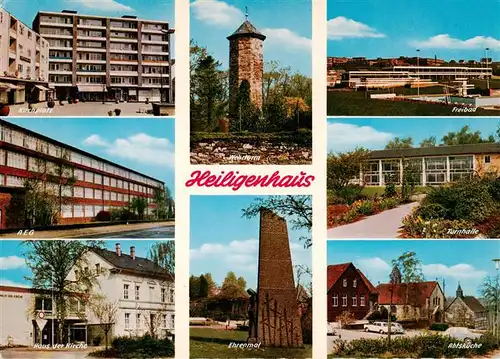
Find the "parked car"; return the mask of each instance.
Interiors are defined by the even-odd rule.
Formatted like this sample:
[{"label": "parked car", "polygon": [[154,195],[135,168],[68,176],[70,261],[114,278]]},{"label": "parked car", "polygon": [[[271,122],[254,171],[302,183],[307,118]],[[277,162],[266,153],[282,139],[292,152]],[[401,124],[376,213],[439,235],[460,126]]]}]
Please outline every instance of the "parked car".
[{"label": "parked car", "polygon": [[459,340],[469,340],[478,339],[483,335],[481,334],[472,332],[469,328],[463,327],[449,327],[443,334]]},{"label": "parked car", "polygon": [[[389,326],[387,322],[382,322],[379,321],[368,324],[364,324],[364,330],[367,332],[374,332],[382,334],[388,334],[389,330]],[[403,334],[404,330],[402,326],[398,323],[391,323],[391,333],[396,334]]]},{"label": "parked car", "polygon": [[332,325],[328,323],[327,326],[327,335],[330,336],[338,336],[340,339],[341,337],[340,333],[339,333],[334,329]]}]

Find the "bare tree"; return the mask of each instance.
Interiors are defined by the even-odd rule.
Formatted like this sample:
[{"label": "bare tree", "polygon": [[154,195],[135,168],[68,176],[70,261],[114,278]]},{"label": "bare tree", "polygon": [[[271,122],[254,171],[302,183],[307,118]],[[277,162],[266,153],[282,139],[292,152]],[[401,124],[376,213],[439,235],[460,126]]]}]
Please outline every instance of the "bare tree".
[{"label": "bare tree", "polygon": [[117,301],[110,301],[103,295],[96,294],[90,302],[90,310],[97,320],[100,326],[104,333],[105,341],[105,348],[108,349],[108,334],[117,320],[117,313],[119,305]]}]

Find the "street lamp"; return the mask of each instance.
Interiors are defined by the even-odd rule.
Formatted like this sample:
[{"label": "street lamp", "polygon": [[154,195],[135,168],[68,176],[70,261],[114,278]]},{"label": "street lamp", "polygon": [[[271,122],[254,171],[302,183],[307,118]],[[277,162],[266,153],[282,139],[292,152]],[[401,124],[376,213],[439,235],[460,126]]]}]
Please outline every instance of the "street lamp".
[{"label": "street lamp", "polygon": [[496,275],[495,296],[495,314],[494,319],[495,317],[494,326],[494,330],[497,346],[499,342],[498,329],[498,309],[499,305],[498,301],[499,283],[498,277],[499,273],[500,258],[497,258],[492,260],[495,264],[496,271]]},{"label": "street lamp", "polygon": [[417,94],[419,97],[420,93],[420,89],[419,66],[419,55],[420,49],[416,49],[417,55]]},{"label": "street lamp", "polygon": [[488,53],[489,49],[488,46],[485,50],[485,53],[486,57],[485,55],[486,67],[486,72],[487,88],[489,91],[490,87],[489,83],[488,68]]}]

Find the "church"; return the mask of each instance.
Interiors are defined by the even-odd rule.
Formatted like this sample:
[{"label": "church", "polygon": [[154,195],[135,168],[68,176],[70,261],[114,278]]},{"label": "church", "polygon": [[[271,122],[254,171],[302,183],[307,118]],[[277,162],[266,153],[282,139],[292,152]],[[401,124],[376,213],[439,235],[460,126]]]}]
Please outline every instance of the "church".
[{"label": "church", "polygon": [[487,321],[487,309],[482,305],[478,299],[473,296],[465,296],[459,283],[456,292],[456,297],[446,309],[446,322],[455,326],[466,327],[484,330],[488,328]]}]

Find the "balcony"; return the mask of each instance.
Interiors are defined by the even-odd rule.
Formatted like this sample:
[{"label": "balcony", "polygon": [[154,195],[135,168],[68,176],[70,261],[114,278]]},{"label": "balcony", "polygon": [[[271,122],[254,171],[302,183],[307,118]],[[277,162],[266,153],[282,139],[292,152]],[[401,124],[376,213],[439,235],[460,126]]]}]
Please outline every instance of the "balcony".
[{"label": "balcony", "polygon": [[169,66],[169,62],[165,60],[144,60],[143,58],[142,63],[144,65],[151,65],[164,67]]},{"label": "balcony", "polygon": [[106,70],[104,69],[96,71],[97,70],[91,70],[77,69],[76,74],[79,76],[106,76]]},{"label": "balcony", "polygon": [[10,28],[9,33],[10,37],[16,39],[17,39],[17,30],[16,30],[12,28]]},{"label": "balcony", "polygon": [[49,69],[49,73],[52,75],[72,75],[72,71],[70,68],[69,70],[67,69],[53,70]]},{"label": "balcony", "polygon": [[57,62],[72,63],[72,57],[54,56],[49,56],[49,62]]},{"label": "balcony", "polygon": [[169,76],[170,75],[166,73],[160,74],[162,73],[142,73],[142,77],[149,77],[164,78],[168,78]]},{"label": "balcony", "polygon": [[136,49],[115,49],[111,48],[110,51],[112,53],[132,54],[137,54],[138,52],[138,50]]},{"label": "balcony", "polygon": [[119,64],[132,65],[136,65],[138,64],[138,60],[120,59],[115,58],[111,58],[110,60],[110,64]]},{"label": "balcony", "polygon": [[93,52],[106,53],[106,48],[90,47],[77,47],[77,51],[80,52]]},{"label": "balcony", "polygon": [[87,41],[106,41],[106,37],[98,37],[92,36],[78,35],[77,38],[78,40]]},{"label": "balcony", "polygon": [[77,59],[77,63],[80,64],[106,64],[106,60],[104,59]]},{"label": "balcony", "polygon": [[13,49],[9,48],[9,58],[12,59],[16,59],[17,57],[17,53],[15,49]]},{"label": "balcony", "polygon": [[90,29],[101,30],[105,30],[106,28],[107,27],[101,24],[85,23],[78,23],[77,27],[83,29]]},{"label": "balcony", "polygon": [[70,51],[74,50],[73,49],[73,47],[65,46],[50,46],[50,49],[53,50]]},{"label": "balcony", "polygon": [[116,76],[118,77],[122,76],[127,77],[138,77],[138,72],[136,71],[110,71],[110,75],[112,76]]},{"label": "balcony", "polygon": [[42,34],[43,37],[47,39],[69,39],[69,40],[73,39],[73,35],[70,33],[71,34],[66,33],[62,33],[60,34]]},{"label": "balcony", "polygon": [[110,25],[110,30],[113,31],[131,32],[137,32],[138,30],[137,28],[123,27],[118,26],[114,25]]},{"label": "balcony", "polygon": [[149,49],[150,50],[143,49],[141,52],[142,54],[147,55],[161,55],[168,56],[169,54],[169,52],[167,52]]},{"label": "balcony", "polygon": [[164,34],[164,30],[165,32],[166,30],[155,28],[150,28],[146,26],[143,26],[142,29],[142,33],[160,34]]},{"label": "balcony", "polygon": [[112,36],[110,38],[111,43],[112,42],[130,43],[136,43],[138,42],[137,38],[120,37]]},{"label": "balcony", "polygon": [[65,21],[61,21],[47,20],[42,19],[40,23],[40,26],[54,27],[58,27],[73,28],[73,24],[71,23],[66,23]]}]

